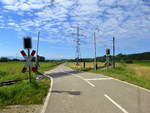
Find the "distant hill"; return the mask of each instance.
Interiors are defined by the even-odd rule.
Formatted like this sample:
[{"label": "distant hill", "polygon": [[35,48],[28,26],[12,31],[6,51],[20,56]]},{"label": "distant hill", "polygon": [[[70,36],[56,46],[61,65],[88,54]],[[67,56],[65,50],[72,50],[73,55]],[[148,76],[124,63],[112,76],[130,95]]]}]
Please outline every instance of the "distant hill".
[{"label": "distant hill", "polygon": [[150,52],[146,52],[142,53],[130,54],[124,54],[126,55],[120,54],[119,53],[116,57],[117,60],[150,60]]},{"label": "distant hill", "polygon": [[[150,60],[150,52],[146,52],[142,53],[130,54],[121,54],[121,53],[115,56],[116,61],[120,61],[129,60]],[[100,61],[104,61],[105,57],[104,59],[104,55],[103,57],[98,57],[97,59]]]}]

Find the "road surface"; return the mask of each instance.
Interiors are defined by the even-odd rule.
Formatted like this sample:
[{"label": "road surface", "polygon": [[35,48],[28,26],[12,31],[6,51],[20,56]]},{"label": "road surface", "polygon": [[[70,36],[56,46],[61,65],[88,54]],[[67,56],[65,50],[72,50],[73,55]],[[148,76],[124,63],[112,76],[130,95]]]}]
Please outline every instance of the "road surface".
[{"label": "road surface", "polygon": [[44,109],[44,113],[150,113],[150,91],[142,88],[137,87],[121,81],[108,77],[99,74],[95,74],[86,72],[78,72],[71,69],[63,65],[61,65],[54,69],[46,73],[53,78],[53,84],[50,97]]}]

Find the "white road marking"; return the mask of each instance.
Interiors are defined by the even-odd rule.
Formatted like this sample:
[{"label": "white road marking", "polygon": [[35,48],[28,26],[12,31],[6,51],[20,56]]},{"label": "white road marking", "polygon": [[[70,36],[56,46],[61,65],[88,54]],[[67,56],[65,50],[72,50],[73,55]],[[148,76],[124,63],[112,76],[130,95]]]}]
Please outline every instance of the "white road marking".
[{"label": "white road marking", "polygon": [[131,86],[138,88],[139,88],[145,91],[150,92],[150,90],[146,89],[141,87],[127,82],[117,79],[111,77],[113,81],[114,80],[119,81],[119,82],[124,83]]},{"label": "white road marking", "polygon": [[76,77],[77,77],[83,80],[91,86],[94,87],[96,86],[90,82],[87,80],[86,80],[82,77],[76,74],[73,74],[66,72],[65,73],[73,75]]},{"label": "white road marking", "polygon": [[90,82],[89,81],[84,79],[83,77],[75,75],[77,77],[83,80],[91,86],[94,87],[96,86]]},{"label": "white road marking", "polygon": [[124,113],[130,113],[128,112],[117,103],[113,100],[106,94],[104,96],[109,100],[116,106]]},{"label": "white road marking", "polygon": [[50,98],[53,84],[53,79],[54,78],[50,77],[51,81],[51,85],[47,96],[43,107],[41,111],[41,113],[45,113],[48,103],[48,102]]},{"label": "white road marking", "polygon": [[87,83],[93,87],[94,87],[96,86],[87,80],[85,80]]},{"label": "white road marking", "polygon": [[112,78],[95,78],[91,79],[84,79],[89,81],[102,80],[112,80]]}]

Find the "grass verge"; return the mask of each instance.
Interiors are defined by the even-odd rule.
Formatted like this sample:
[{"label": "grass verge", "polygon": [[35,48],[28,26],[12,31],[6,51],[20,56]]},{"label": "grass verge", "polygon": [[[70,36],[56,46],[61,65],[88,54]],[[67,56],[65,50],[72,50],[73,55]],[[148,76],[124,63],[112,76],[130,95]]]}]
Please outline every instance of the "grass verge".
[{"label": "grass verge", "polygon": [[96,70],[98,71],[93,70],[89,71],[91,72],[103,74],[107,76],[108,76],[119,79],[123,81],[124,81],[140,86],[145,88],[150,89],[150,78],[147,78],[143,76],[145,75],[141,76],[135,73],[135,71],[134,71],[129,67],[127,66],[129,65],[123,64],[120,65],[114,69],[113,68],[108,70],[107,72],[104,70]]},{"label": "grass verge", "polygon": [[[104,70],[95,70],[91,69],[87,70],[87,71],[99,74],[102,74],[108,76],[128,82],[142,87],[150,90],[150,65],[148,63],[144,64],[145,63],[140,63],[130,64],[120,63],[119,66],[118,65],[115,69],[113,68],[109,69],[108,71]],[[79,69],[75,67],[71,67],[70,65],[66,65],[68,66],[72,68],[72,69],[79,70],[84,70],[81,68]],[[85,69],[84,71],[86,71]]]},{"label": "grass verge", "polygon": [[[37,104],[43,104],[43,100],[47,94],[48,91],[50,86],[50,79],[47,78],[42,80],[43,81],[37,82],[35,80],[36,74],[34,73],[32,73],[32,78],[33,76],[32,83],[28,83],[30,82],[28,80],[24,80],[19,82],[15,84],[10,86],[6,86],[0,87],[0,108],[2,108],[8,105],[16,105],[21,104],[19,105]],[[0,82],[7,81],[5,80],[23,79],[28,77],[28,73],[26,73],[24,74],[19,71],[22,69],[24,63],[22,62],[9,62],[5,63],[0,63]],[[44,63],[40,63],[40,73],[44,73],[43,72],[51,69],[55,67],[60,64],[62,63],[60,62],[42,62]]]},{"label": "grass verge", "polygon": [[[66,63],[66,65],[67,66],[75,70],[82,71],[88,71],[92,70],[94,65],[93,62],[85,62],[85,69],[83,66],[83,62],[80,62],[78,66],[77,67],[76,62],[70,62]],[[104,63],[100,62],[97,62],[97,68],[103,68],[104,67]]]}]

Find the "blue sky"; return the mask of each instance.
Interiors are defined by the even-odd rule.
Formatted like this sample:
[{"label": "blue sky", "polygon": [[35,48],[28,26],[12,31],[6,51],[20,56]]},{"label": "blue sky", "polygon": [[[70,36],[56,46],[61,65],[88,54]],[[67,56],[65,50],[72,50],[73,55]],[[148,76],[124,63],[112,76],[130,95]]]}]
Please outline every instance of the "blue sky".
[{"label": "blue sky", "polygon": [[76,36],[71,34],[76,32],[76,28],[78,24],[81,28],[80,33],[85,35],[85,37],[80,37],[84,43],[81,43],[81,57],[93,57],[93,32],[99,27],[100,31],[96,33],[97,41],[97,55],[101,56],[105,54],[105,48],[112,48],[112,37],[114,36],[116,39],[116,53],[135,53],[149,51],[150,47],[150,0],[54,0],[53,4],[50,0],[0,0],[0,56],[8,56],[21,57],[20,52],[23,48],[23,37],[29,36],[32,37],[33,43],[33,49],[36,49],[37,35],[38,30],[41,32],[40,41],[40,55],[42,55],[49,59],[71,58],[75,57],[75,41]]}]

